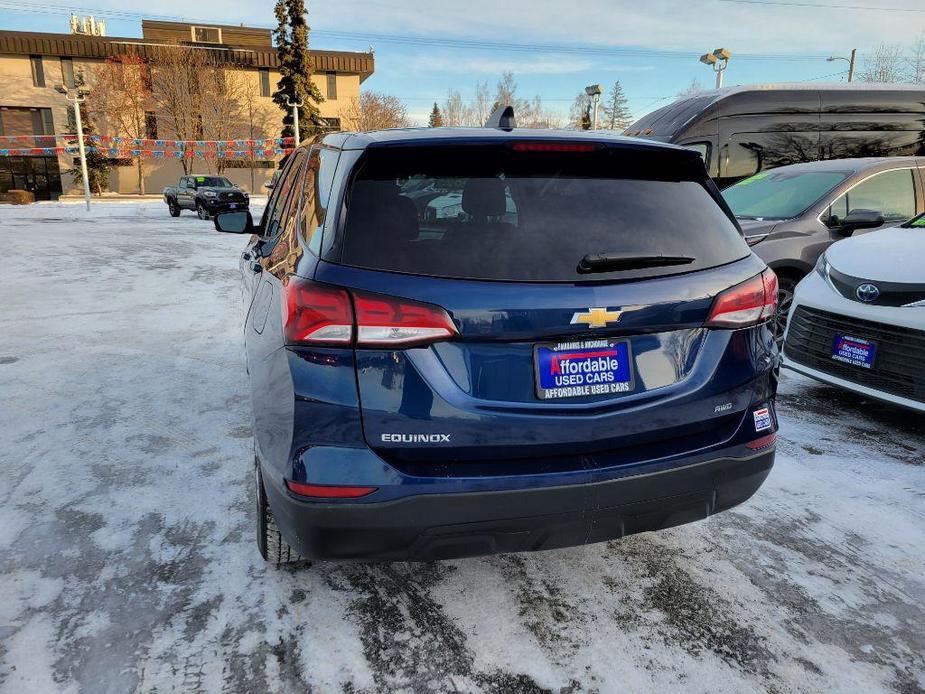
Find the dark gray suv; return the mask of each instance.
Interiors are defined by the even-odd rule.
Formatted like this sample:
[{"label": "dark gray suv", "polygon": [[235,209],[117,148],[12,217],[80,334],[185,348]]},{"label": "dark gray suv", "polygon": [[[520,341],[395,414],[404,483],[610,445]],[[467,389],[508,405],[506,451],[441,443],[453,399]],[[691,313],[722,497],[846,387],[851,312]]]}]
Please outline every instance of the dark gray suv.
[{"label": "dark gray suv", "polygon": [[814,266],[820,254],[831,244],[845,237],[894,225],[925,211],[925,157],[882,157],[821,161],[785,166],[759,173],[723,190],[723,195],[738,220],[753,251],[777,273],[779,278],[779,308],[776,330],[778,337],[782,337],[795,286]]}]

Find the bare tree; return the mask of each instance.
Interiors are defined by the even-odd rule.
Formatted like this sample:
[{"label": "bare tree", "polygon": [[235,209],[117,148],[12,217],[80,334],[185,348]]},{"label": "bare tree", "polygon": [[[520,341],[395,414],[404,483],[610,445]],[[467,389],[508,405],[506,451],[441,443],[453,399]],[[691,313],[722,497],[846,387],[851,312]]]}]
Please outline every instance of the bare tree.
[{"label": "bare tree", "polygon": [[[245,85],[241,92],[240,114],[241,128],[240,132],[250,140],[264,139],[276,136],[271,129],[278,126],[277,107],[272,102],[261,96],[255,88],[249,88]],[[257,155],[254,147],[249,146],[246,160],[249,164],[251,190],[252,194],[258,192],[256,186]]]},{"label": "bare tree", "polygon": [[396,96],[370,91],[364,91],[359,98],[353,98],[341,111],[340,116],[346,124],[359,131],[365,131],[392,128],[406,127],[410,124],[405,106]]},{"label": "bare tree", "polygon": [[472,104],[470,117],[474,120],[468,124],[479,127],[484,125],[492,111],[492,104],[487,82],[476,82],[474,98]]},{"label": "bare tree", "polygon": [[532,101],[518,100],[519,104],[522,109],[522,113],[515,112],[515,119],[519,127],[534,128],[557,128],[561,127],[561,119],[555,114],[545,108],[539,95],[536,95]]},{"label": "bare tree", "polygon": [[[149,67],[145,61],[134,53],[128,53],[107,59],[96,71],[93,83],[96,104],[105,118],[109,131],[129,139],[146,138],[146,111],[151,99],[151,87]],[[145,195],[143,157],[134,157],[137,168],[138,195]]]},{"label": "bare tree", "polygon": [[588,130],[592,128],[591,115],[591,110],[592,106],[590,98],[585,91],[581,91],[577,95],[570,109],[569,120],[569,127],[573,129]]},{"label": "bare tree", "polygon": [[909,78],[912,83],[919,84],[925,83],[925,31],[919,34],[916,42],[912,47],[911,55],[908,61],[908,65],[910,73]]},{"label": "bare tree", "polygon": [[688,87],[681,91],[677,95],[678,98],[685,98],[697,95],[697,94],[706,90],[698,79],[694,78]]},{"label": "bare tree", "polygon": [[863,66],[859,76],[861,80],[868,82],[889,83],[896,83],[904,81],[902,49],[901,45],[881,43],[871,56],[865,56]]},{"label": "bare tree", "polygon": [[460,92],[457,90],[450,89],[443,108],[443,118],[445,126],[456,127],[468,125],[473,125],[471,112],[471,107],[464,103]]},{"label": "bare tree", "polygon": [[[205,50],[176,45],[155,47],[150,58],[152,96],[159,118],[176,139],[186,141],[200,139],[202,135],[203,88],[208,86],[202,84],[202,77],[208,70],[209,64],[214,61]],[[191,160],[185,157],[180,160],[185,174],[190,173]]]},{"label": "bare tree", "polygon": [[[203,139],[225,141],[238,137],[243,126],[243,93],[248,91],[243,74],[239,71],[225,68],[218,60],[209,59],[200,74],[201,110],[203,129]],[[216,156],[215,163],[216,173],[223,174],[226,167],[226,159]],[[211,173],[212,167],[207,161],[207,165]]]}]

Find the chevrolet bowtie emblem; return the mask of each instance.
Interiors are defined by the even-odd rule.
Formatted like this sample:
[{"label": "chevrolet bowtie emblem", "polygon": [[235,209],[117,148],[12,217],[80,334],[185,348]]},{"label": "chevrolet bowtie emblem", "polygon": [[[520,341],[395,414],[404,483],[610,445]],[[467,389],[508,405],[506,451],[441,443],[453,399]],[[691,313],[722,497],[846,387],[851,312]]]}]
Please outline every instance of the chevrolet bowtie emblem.
[{"label": "chevrolet bowtie emblem", "polygon": [[619,321],[623,311],[619,310],[610,310],[606,308],[594,307],[596,308],[589,308],[587,312],[576,312],[571,319],[571,324],[586,324],[592,328],[599,328],[606,327],[609,323]]}]

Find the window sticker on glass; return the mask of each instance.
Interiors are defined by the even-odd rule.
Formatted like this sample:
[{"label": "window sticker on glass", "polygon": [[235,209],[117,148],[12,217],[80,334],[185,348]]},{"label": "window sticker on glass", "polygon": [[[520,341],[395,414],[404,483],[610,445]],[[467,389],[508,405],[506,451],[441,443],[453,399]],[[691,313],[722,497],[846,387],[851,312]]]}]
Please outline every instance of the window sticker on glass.
[{"label": "window sticker on glass", "polygon": [[203,176],[200,176],[196,177],[196,182],[199,183],[204,183],[205,181],[205,177]]}]

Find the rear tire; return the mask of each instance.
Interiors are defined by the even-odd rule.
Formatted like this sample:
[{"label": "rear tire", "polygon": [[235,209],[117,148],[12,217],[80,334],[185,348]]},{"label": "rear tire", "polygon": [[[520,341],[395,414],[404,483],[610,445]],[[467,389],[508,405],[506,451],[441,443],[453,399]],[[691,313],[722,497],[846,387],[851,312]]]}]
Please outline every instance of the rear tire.
[{"label": "rear tire", "polygon": [[783,344],[783,340],[787,325],[787,319],[792,303],[796,286],[801,279],[785,275],[782,275],[778,277],[778,310],[772,324],[775,340],[779,347]]},{"label": "rear tire", "polygon": [[172,217],[179,217],[181,213],[181,209],[175,200],[168,200],[168,206],[169,212]]},{"label": "rear tire", "polygon": [[297,562],[302,559],[298,552],[291,547],[280,534],[273,515],[268,503],[260,470],[259,462],[255,461],[255,475],[257,510],[257,543],[260,554],[264,560],[275,566],[280,566]]},{"label": "rear tire", "polygon": [[202,220],[210,220],[210,215],[201,202],[197,202],[196,205],[197,216]]}]

